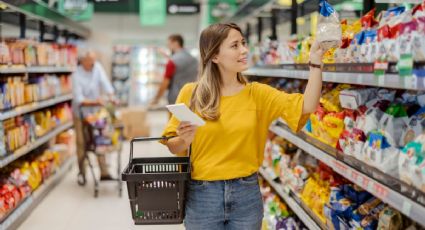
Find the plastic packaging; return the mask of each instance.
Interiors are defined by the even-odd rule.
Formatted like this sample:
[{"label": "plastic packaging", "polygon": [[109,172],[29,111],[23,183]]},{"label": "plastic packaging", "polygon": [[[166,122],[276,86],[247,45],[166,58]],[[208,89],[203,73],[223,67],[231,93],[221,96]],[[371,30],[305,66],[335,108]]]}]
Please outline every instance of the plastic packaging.
[{"label": "plastic packaging", "polygon": [[342,43],[342,33],[340,21],[339,21],[337,12],[334,9],[326,0],[320,0],[320,12],[317,29],[317,40],[322,48],[322,49],[327,50],[340,47]]}]

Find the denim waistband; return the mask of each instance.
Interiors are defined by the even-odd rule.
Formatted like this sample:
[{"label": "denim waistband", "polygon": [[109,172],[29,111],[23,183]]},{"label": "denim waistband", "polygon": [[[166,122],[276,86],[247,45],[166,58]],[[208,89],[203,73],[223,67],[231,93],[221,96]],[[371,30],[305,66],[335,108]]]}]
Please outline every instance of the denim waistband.
[{"label": "denim waistband", "polygon": [[197,180],[191,179],[192,181],[205,182],[230,182],[237,181],[241,179],[249,179],[253,177],[257,177],[258,176],[258,172],[256,172],[248,176],[244,177],[236,178],[225,180],[215,180],[211,181],[205,180]]}]

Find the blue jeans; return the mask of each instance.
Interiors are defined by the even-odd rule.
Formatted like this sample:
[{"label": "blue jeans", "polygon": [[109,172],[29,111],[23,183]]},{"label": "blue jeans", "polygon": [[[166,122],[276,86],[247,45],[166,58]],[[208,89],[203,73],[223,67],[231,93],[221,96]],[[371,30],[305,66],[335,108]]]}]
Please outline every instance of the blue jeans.
[{"label": "blue jeans", "polygon": [[263,213],[263,204],[258,181],[258,174],[256,173],[247,177],[237,179],[221,181],[199,181],[191,180],[189,181],[187,198],[185,210],[186,214],[184,223],[187,230],[253,230],[260,230],[262,225]]}]

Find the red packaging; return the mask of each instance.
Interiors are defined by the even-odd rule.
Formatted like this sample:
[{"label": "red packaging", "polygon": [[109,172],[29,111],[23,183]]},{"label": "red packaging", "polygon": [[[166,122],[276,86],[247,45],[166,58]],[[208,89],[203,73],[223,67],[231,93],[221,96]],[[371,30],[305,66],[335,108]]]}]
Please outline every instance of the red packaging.
[{"label": "red packaging", "polygon": [[391,37],[391,30],[389,26],[387,25],[384,26],[378,29],[378,41],[380,42],[384,40],[385,39],[390,39]]},{"label": "red packaging", "polygon": [[361,22],[363,29],[368,29],[373,28],[379,24],[379,23],[375,18],[376,7],[366,14],[361,18]]}]

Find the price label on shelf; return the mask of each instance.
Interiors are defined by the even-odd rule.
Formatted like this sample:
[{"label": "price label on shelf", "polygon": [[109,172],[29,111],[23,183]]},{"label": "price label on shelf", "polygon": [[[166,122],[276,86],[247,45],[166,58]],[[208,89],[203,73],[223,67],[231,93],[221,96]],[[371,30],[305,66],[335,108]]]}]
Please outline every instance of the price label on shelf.
[{"label": "price label on shelf", "polygon": [[380,76],[384,75],[386,71],[387,71],[389,66],[388,62],[384,61],[376,61],[374,64],[374,72],[375,76]]},{"label": "price label on shelf", "polygon": [[407,76],[412,76],[413,68],[413,55],[411,54],[402,54],[398,63],[399,75],[404,77]]},{"label": "price label on shelf", "polygon": [[412,205],[412,203],[408,200],[404,200],[403,203],[402,211],[405,215],[409,216],[411,211]]},{"label": "price label on shelf", "polygon": [[375,192],[378,198],[382,199],[386,199],[389,193],[388,189],[382,185],[378,183],[373,183],[373,189]]}]

